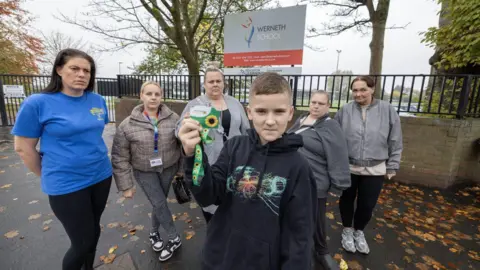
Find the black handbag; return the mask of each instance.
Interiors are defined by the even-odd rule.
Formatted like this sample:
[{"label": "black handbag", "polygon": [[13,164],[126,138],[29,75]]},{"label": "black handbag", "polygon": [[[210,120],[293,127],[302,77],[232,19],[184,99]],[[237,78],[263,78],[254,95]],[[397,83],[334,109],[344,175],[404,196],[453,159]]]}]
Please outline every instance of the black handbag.
[{"label": "black handbag", "polygon": [[176,199],[179,204],[183,204],[191,201],[191,194],[188,188],[183,176],[175,176],[172,183],[173,188]]}]

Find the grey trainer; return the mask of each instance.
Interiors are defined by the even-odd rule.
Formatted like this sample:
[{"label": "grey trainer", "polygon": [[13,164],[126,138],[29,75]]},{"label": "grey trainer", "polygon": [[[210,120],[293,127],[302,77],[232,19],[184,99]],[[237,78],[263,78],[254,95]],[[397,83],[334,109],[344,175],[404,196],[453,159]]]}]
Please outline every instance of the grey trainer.
[{"label": "grey trainer", "polygon": [[356,230],[353,234],[353,235],[355,242],[355,246],[357,251],[364,254],[369,254],[370,250],[367,242],[364,235],[363,231],[359,230]]},{"label": "grey trainer", "polygon": [[341,244],[342,242],[342,246],[346,251],[354,253],[356,252],[356,249],[354,239],[354,229],[352,228],[344,228],[342,234],[342,239]]}]

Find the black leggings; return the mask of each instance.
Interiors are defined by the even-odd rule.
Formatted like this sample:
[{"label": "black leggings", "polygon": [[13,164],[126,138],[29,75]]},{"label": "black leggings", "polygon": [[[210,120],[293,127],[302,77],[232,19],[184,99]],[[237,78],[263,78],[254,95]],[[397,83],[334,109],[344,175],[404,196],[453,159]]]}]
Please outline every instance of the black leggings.
[{"label": "black leggings", "polygon": [[327,239],[326,230],[326,208],[327,198],[318,198],[317,203],[318,210],[318,214],[316,223],[316,227],[314,237],[314,247],[317,254],[321,256],[329,254],[329,252],[326,237]]},{"label": "black leggings", "polygon": [[[342,221],[344,227],[352,227],[352,220],[355,230],[364,230],[371,218],[383,185],[384,176],[373,176],[357,175],[351,174],[351,185],[347,190],[343,191],[339,204]],[[355,199],[357,199],[357,206],[355,211]]]},{"label": "black leggings", "polygon": [[95,251],[100,235],[101,230],[100,225],[100,219],[106,204],[110,189],[112,176],[96,184],[81,190],[71,193],[63,195],[49,196],[49,200],[52,211],[62,224],[71,241],[71,246],[64,256],[62,266],[62,270],[79,270],[83,266],[87,269],[93,269],[93,263],[95,256]]}]

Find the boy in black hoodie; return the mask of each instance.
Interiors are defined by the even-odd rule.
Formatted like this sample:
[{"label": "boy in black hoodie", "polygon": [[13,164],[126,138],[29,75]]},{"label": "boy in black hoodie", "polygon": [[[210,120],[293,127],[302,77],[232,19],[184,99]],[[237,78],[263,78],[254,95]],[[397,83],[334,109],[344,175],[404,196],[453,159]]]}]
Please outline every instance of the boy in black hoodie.
[{"label": "boy in black hoodie", "polygon": [[[206,243],[203,252],[202,269],[215,270],[268,270],[289,269],[302,270],[311,269],[312,243],[316,218],[316,185],[308,163],[296,150],[304,145],[301,136],[296,134],[285,134],[286,127],[293,115],[292,92],[288,82],[281,76],[275,73],[262,73],[252,84],[249,97],[248,116],[253,123],[255,130],[249,130],[248,135],[234,137],[226,142],[217,161],[213,166],[209,166],[206,155],[203,156],[204,177],[198,180],[198,184],[192,184],[192,192],[200,205],[209,205],[220,202],[220,205],[208,226]],[[192,183],[192,171],[194,164],[194,148],[200,141],[199,132],[201,128],[198,122],[188,118],[183,120],[179,133],[185,155],[185,176],[188,182]]]}]

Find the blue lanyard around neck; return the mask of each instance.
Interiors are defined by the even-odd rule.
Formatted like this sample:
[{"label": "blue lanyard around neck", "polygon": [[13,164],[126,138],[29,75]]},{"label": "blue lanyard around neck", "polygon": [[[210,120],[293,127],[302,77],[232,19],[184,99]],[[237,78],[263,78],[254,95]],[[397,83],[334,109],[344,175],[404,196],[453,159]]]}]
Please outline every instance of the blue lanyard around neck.
[{"label": "blue lanyard around neck", "polygon": [[159,115],[157,111],[157,119],[154,121],[150,118],[147,112],[145,110],[144,114],[145,116],[149,121],[152,125],[154,129],[154,152],[157,153],[158,153],[158,115]]}]

